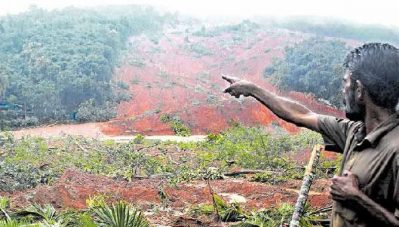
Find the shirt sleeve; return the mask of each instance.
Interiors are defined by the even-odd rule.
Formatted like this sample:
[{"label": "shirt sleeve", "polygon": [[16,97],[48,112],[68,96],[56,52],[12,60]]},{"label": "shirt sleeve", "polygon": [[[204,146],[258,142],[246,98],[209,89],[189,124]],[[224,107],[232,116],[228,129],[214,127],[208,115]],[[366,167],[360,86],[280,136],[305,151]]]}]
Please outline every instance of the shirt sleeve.
[{"label": "shirt sleeve", "polygon": [[343,153],[345,146],[346,140],[348,136],[348,132],[352,126],[355,122],[346,119],[342,119],[331,116],[320,115],[318,119],[318,127],[319,131],[322,135],[324,140],[326,150],[338,152]]}]

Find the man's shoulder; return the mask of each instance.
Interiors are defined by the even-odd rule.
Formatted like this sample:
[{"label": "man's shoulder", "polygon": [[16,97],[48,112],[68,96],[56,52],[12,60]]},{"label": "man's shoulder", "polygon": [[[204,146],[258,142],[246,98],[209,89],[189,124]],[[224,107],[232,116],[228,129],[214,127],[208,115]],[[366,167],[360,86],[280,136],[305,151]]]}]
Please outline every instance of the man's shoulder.
[{"label": "man's shoulder", "polygon": [[333,116],[329,115],[319,115],[318,118],[319,126],[320,124],[329,125],[336,125],[343,130],[350,130],[354,131],[364,126],[364,122],[360,121],[353,121],[346,118]]},{"label": "man's shoulder", "polygon": [[389,132],[387,134],[385,137],[384,142],[386,147],[391,150],[394,151],[399,154],[399,126],[397,126]]}]

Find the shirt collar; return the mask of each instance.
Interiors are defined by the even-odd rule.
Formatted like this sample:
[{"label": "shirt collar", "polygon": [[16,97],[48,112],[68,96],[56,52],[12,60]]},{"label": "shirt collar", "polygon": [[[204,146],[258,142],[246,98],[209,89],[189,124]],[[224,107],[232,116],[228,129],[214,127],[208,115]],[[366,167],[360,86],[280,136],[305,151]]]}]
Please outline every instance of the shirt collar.
[{"label": "shirt collar", "polygon": [[399,125],[399,113],[394,113],[396,114],[393,114],[386,120],[380,124],[372,131],[368,134],[366,136],[365,124],[362,124],[358,129],[355,134],[355,138],[358,142],[357,146],[362,147],[366,146],[370,146],[375,147],[381,138],[389,132]]}]

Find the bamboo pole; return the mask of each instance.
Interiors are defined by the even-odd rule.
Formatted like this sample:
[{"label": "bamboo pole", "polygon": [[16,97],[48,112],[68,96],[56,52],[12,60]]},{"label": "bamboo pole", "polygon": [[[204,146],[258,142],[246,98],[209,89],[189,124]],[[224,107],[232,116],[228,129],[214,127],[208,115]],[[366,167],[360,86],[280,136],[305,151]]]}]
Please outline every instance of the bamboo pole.
[{"label": "bamboo pole", "polygon": [[305,204],[307,200],[309,191],[313,181],[315,177],[315,169],[318,163],[319,157],[320,157],[320,153],[323,148],[323,146],[318,144],[316,145],[315,145],[312,151],[310,159],[306,168],[301,188],[299,192],[299,194],[292,217],[290,224],[290,227],[297,227],[299,226],[299,222],[304,210]]}]

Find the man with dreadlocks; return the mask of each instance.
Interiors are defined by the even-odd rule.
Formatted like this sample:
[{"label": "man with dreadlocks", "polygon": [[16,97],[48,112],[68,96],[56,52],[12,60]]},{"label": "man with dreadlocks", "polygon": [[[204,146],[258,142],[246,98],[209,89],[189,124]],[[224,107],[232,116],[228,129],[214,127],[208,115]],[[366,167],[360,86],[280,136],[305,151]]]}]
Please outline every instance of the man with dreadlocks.
[{"label": "man with dreadlocks", "polygon": [[227,76],[222,77],[231,85],[224,91],[237,98],[242,95],[254,97],[282,119],[302,127],[306,127],[322,134],[326,144],[326,148],[344,154],[339,175],[331,179],[330,194],[333,200],[332,226],[399,226],[399,103],[399,50],[390,44],[369,43],[355,49],[348,54],[343,65],[347,70],[343,78],[343,90],[345,110],[347,119],[340,119],[330,116],[316,114],[297,102],[291,101],[261,88],[250,82]]}]

